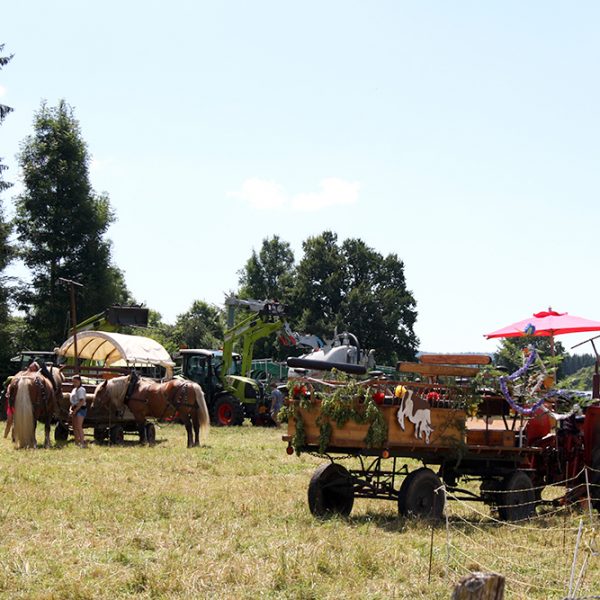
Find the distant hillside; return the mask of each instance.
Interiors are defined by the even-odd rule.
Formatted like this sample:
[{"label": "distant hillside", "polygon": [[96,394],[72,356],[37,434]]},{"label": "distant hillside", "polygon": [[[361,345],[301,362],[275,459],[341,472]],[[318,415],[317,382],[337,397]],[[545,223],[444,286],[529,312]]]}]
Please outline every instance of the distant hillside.
[{"label": "distant hillside", "polygon": [[592,379],[594,371],[594,365],[588,366],[581,369],[569,376],[560,380],[557,387],[563,389],[567,389],[583,391],[587,391],[592,389]]}]

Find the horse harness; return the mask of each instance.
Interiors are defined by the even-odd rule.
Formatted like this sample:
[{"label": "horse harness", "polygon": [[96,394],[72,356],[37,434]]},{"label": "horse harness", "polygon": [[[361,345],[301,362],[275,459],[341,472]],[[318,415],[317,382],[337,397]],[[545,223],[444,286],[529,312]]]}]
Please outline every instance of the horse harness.
[{"label": "horse harness", "polygon": [[178,391],[174,398],[172,400],[168,398],[163,413],[160,418],[161,420],[165,418],[168,409],[171,405],[175,411],[175,415],[178,413],[181,407],[194,407],[196,403],[184,403],[183,400],[184,396],[187,392],[189,385],[188,383],[184,383]]},{"label": "horse harness", "polygon": [[[160,418],[160,420],[164,418],[169,407],[173,407],[176,413],[183,407],[194,407],[196,403],[184,403],[183,399],[190,384],[184,383],[173,399],[167,398],[164,411]],[[136,401],[140,403],[146,404],[150,401],[146,398],[132,396],[140,377],[134,372],[132,372],[130,381],[127,388],[124,399],[124,404],[129,407],[129,403],[132,401]]]}]

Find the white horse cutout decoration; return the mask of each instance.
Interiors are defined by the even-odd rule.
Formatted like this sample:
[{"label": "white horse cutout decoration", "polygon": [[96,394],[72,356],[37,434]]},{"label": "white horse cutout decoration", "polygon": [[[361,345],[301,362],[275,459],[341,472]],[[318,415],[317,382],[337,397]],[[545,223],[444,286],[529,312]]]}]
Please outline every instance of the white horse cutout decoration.
[{"label": "white horse cutout decoration", "polygon": [[405,416],[415,425],[415,437],[420,440],[423,435],[426,444],[430,444],[430,434],[434,431],[431,425],[431,415],[430,406],[428,400],[423,398],[415,398],[413,401],[413,391],[399,385],[395,391],[395,396],[403,399],[397,413],[397,419],[399,424],[403,431],[405,430]]}]

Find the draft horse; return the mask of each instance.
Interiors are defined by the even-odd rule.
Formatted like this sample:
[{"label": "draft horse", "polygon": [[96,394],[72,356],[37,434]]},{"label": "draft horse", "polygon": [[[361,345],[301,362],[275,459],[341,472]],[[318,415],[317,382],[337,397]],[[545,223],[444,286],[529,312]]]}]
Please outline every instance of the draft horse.
[{"label": "draft horse", "polygon": [[24,370],[16,374],[11,381],[7,390],[7,396],[9,404],[14,410],[13,424],[14,440],[16,448],[33,448],[37,447],[35,431],[38,419],[45,423],[45,439],[44,444],[46,448],[50,447],[50,430],[51,422],[58,410],[59,400],[62,394],[62,384],[64,376],[59,368],[55,367],[48,369],[44,367],[41,371]]},{"label": "draft horse", "polygon": [[146,442],[146,417],[153,417],[160,420],[177,418],[181,419],[186,428],[188,448],[200,445],[200,432],[205,439],[209,429],[209,415],[203,392],[199,385],[191,381],[175,378],[160,383],[132,374],[103,381],[95,390],[93,405],[105,406],[110,402],[117,412],[121,412],[127,407],[134,416],[139,431],[141,444]]}]

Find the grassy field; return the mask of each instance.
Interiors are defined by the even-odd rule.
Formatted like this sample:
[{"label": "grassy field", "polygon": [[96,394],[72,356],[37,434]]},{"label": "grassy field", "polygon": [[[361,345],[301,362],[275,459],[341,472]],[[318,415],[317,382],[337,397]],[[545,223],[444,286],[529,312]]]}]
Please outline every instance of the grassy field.
[{"label": "grassy field", "polygon": [[[77,449],[72,443],[48,450],[15,450],[3,439],[0,455],[1,497],[0,596],[4,598],[371,598],[450,598],[453,584],[463,571],[489,565],[505,568],[498,560],[505,555],[512,556],[510,577],[507,598],[559,598],[567,595],[549,592],[568,578],[576,527],[586,511],[545,519],[520,530],[474,521],[468,507],[454,506],[451,531],[442,525],[434,530],[431,583],[428,576],[432,531],[428,524],[399,518],[393,502],[357,500],[351,518],[319,522],[310,515],[306,501],[307,484],[320,458],[287,456],[281,430],[254,428],[212,429],[207,446],[187,451],[183,427],[168,426],[158,429],[156,447],[140,447],[132,441],[122,448],[91,444],[87,450]],[[591,582],[600,581],[598,558],[585,577],[588,594]],[[448,570],[446,541],[450,534],[457,568]]]}]

